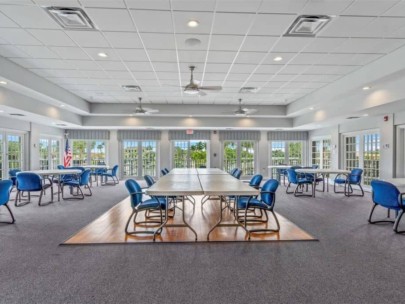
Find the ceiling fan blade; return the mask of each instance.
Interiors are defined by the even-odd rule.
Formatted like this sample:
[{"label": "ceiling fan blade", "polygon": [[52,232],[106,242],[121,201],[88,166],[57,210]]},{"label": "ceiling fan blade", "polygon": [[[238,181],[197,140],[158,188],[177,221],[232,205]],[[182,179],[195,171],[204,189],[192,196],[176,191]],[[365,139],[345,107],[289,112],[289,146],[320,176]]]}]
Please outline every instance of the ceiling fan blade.
[{"label": "ceiling fan blade", "polygon": [[199,89],[204,90],[222,90],[222,86],[201,86],[203,87],[199,87]]},{"label": "ceiling fan blade", "polygon": [[202,91],[199,91],[198,94],[200,96],[205,96],[208,94]]},{"label": "ceiling fan blade", "polygon": [[148,108],[144,108],[145,111],[149,113],[156,113],[160,111],[157,109]]},{"label": "ceiling fan blade", "polygon": [[244,109],[247,115],[248,114],[252,114],[257,112],[259,110],[255,109]]}]

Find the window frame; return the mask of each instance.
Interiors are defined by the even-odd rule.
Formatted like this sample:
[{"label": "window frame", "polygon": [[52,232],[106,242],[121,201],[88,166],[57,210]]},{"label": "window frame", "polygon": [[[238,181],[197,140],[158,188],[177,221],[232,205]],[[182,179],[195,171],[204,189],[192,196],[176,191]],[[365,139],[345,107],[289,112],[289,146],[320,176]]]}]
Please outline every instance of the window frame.
[{"label": "window frame", "polygon": [[[241,168],[242,170],[243,177],[246,178],[252,177],[257,172],[259,172],[259,141],[257,140],[245,140],[241,139],[243,140],[224,140],[220,141],[221,143],[221,168],[226,171],[226,168],[224,166],[225,158],[224,147],[226,142],[236,143],[236,167]],[[247,175],[244,171],[241,165],[241,161],[242,145],[243,142],[249,142],[253,143],[254,152],[253,167],[253,174],[251,175]]]},{"label": "window frame", "polygon": [[[62,163],[62,151],[64,150],[62,145],[63,143],[62,137],[49,135],[41,134],[38,141],[39,157],[39,168],[42,169],[41,162],[41,140],[45,140],[48,141],[48,153],[47,157],[48,163],[48,168],[49,170],[54,169],[56,169],[57,165]],[[54,165],[52,155],[52,142],[56,140],[59,144],[59,154],[57,159]]]},{"label": "window frame", "polygon": [[[108,164],[109,156],[109,140],[89,139],[69,139],[69,142],[72,153],[72,166],[92,165],[91,160],[92,162],[91,155],[91,142],[98,142],[96,141],[104,142],[105,146],[105,163]],[[77,165],[74,164],[75,159],[74,156],[74,143],[77,142],[82,142],[86,142],[86,155],[85,164],[81,164]]]}]

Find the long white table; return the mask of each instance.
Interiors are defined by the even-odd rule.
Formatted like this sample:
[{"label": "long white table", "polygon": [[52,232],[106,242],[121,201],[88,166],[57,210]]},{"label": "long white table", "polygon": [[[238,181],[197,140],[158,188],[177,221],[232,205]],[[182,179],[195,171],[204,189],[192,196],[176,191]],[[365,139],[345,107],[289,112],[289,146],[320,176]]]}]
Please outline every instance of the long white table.
[{"label": "long white table", "polygon": [[251,196],[258,195],[259,191],[226,173],[220,173],[216,170],[205,170],[198,174],[198,170],[204,169],[172,169],[170,173],[160,178],[156,183],[146,190],[146,193],[151,196],[166,196],[166,198],[173,196],[178,196],[182,197],[182,224],[167,224],[168,218],[168,207],[165,211],[165,222],[155,231],[154,240],[157,233],[164,227],[188,227],[195,235],[197,241],[197,235],[195,231],[185,220],[185,204],[184,206],[185,197],[196,195],[211,195],[220,197],[220,213],[219,220],[209,232],[207,236],[208,241],[211,232],[218,227],[229,226],[242,226],[238,223],[222,223],[222,214],[224,209],[221,204],[225,201],[224,197],[228,195],[242,196]]},{"label": "long white table", "polygon": [[[95,170],[100,169],[104,169],[108,170],[109,168],[109,166],[107,165],[85,165],[81,166],[82,168],[89,169],[94,172]],[[98,179],[97,174],[95,177],[96,181],[96,182],[97,187],[99,183],[98,184]],[[90,177],[91,186],[92,185],[92,181]],[[99,182],[101,183],[103,182],[101,181]]]},{"label": "long white table", "polygon": [[321,175],[323,179],[324,184],[325,182],[325,178],[327,182],[327,192],[329,192],[329,182],[328,182],[330,174],[342,174],[346,175],[350,173],[352,171],[347,170],[337,169],[316,169],[310,168],[304,169],[306,168],[299,168],[301,169],[296,169],[294,170],[298,173],[309,174],[314,174],[313,185],[313,192],[312,196],[315,197],[315,193],[316,177],[317,175]]},{"label": "long white table", "polygon": [[[81,170],[77,169],[54,169],[50,170],[42,170],[22,171],[17,173],[17,175],[20,173],[24,172],[33,173],[40,175],[42,177],[50,177],[50,176],[54,177],[58,177],[59,182],[60,180],[62,175],[75,175],[80,174],[83,172]],[[62,189],[61,184],[62,183],[58,182],[58,201],[60,201],[60,196]],[[53,197],[52,200],[53,202]]]}]

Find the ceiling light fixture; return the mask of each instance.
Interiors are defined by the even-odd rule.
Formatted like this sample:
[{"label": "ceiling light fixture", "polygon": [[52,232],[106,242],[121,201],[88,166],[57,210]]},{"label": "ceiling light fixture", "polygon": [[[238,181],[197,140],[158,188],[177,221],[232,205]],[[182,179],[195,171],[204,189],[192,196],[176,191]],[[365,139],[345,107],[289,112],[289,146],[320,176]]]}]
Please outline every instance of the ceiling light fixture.
[{"label": "ceiling light fixture", "polygon": [[65,107],[65,105],[63,104],[61,104],[60,107]]},{"label": "ceiling light fixture", "polygon": [[0,84],[5,85],[7,85],[7,82],[5,81],[0,81]]},{"label": "ceiling light fixture", "polygon": [[362,89],[365,91],[369,90],[372,88],[369,86],[364,86]]},{"label": "ceiling light fixture", "polygon": [[98,56],[102,58],[106,58],[109,56],[107,54],[103,52],[99,52],[98,55]]},{"label": "ceiling light fixture", "polygon": [[274,58],[273,61],[278,62],[283,60],[284,59],[280,56],[278,56]]},{"label": "ceiling light fixture", "polygon": [[0,113],[4,113],[4,110],[0,110]]},{"label": "ceiling light fixture", "polygon": [[310,111],[314,110],[314,107],[310,107],[309,110],[312,110]]},{"label": "ceiling light fixture", "polygon": [[370,115],[366,113],[362,115],[364,116],[365,117],[369,116]]},{"label": "ceiling light fixture", "polygon": [[195,28],[199,26],[199,22],[196,20],[190,20],[189,22],[188,20],[187,26],[191,28]]}]

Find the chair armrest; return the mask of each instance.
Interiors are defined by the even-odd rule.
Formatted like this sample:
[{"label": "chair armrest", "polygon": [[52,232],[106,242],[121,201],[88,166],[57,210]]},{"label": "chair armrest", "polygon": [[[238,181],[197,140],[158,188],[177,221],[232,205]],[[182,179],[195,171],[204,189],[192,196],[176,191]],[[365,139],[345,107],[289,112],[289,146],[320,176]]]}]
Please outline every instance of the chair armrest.
[{"label": "chair armrest", "polygon": [[340,176],[345,176],[347,180],[350,174],[347,175],[342,173],[340,173],[335,176],[335,180]]},{"label": "chair armrest", "polygon": [[403,210],[405,207],[403,200],[404,200],[405,193],[400,193],[399,198],[400,198],[400,202],[399,203],[402,207]]},{"label": "chair armrest", "polygon": [[130,195],[137,194],[145,194],[142,192],[133,192],[129,193]]}]

